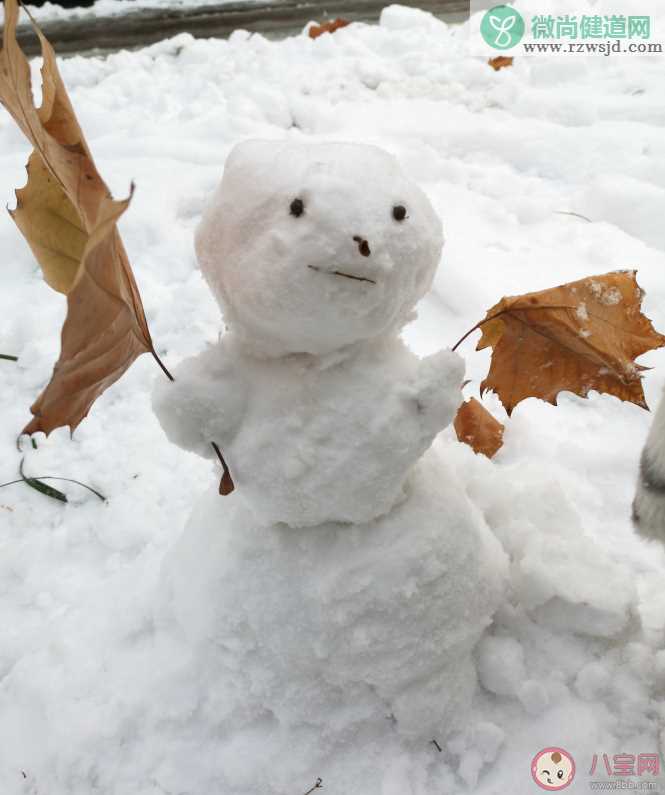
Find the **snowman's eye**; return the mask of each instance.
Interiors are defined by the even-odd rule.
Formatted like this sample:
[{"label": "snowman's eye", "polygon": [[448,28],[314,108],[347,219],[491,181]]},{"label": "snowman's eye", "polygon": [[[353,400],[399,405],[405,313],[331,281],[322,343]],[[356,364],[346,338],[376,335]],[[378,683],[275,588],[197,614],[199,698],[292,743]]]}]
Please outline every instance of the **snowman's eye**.
[{"label": "snowman's eye", "polygon": [[290,207],[290,214],[296,217],[298,217],[302,215],[304,211],[304,203],[300,198],[296,198],[291,202]]},{"label": "snowman's eye", "polygon": [[393,207],[392,212],[394,219],[401,222],[406,218],[407,213],[406,208],[402,205],[397,205]]}]

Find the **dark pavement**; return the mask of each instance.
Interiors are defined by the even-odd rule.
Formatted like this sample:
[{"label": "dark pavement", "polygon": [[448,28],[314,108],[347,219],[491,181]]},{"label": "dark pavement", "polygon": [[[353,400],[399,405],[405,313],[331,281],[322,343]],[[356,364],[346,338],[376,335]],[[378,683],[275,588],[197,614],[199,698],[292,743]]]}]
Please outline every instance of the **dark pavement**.
[{"label": "dark pavement", "polygon": [[[299,32],[310,19],[320,21],[341,17],[354,21],[377,21],[381,10],[392,0],[334,0],[328,4],[309,0],[280,0],[280,2],[234,3],[222,5],[191,6],[157,9],[141,9],[115,16],[74,18],[42,23],[42,29],[59,54],[86,52],[100,52],[141,47],[186,31],[197,38],[226,37],[234,30],[240,28],[272,37],[279,37]],[[461,21],[468,16],[469,0],[421,0],[401,4],[421,8],[450,21]],[[39,54],[38,40],[27,25],[19,29],[18,38],[27,55]]]}]

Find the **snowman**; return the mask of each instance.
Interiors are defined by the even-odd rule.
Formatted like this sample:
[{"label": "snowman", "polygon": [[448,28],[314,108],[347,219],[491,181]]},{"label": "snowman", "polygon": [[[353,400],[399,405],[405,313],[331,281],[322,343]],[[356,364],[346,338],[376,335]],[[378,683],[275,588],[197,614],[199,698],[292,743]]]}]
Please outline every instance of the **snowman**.
[{"label": "snowman", "polygon": [[458,443],[451,436],[432,449],[434,438],[451,423],[461,399],[463,360],[449,349],[421,359],[398,336],[432,282],[443,244],[441,224],[424,192],[403,174],[395,158],[378,148],[361,144],[249,141],[236,146],[227,159],[222,180],[196,233],[196,250],[202,271],[222,310],[226,329],[219,342],[178,366],[175,384],[159,384],[154,395],[155,411],[168,437],[182,448],[213,458],[212,441],[222,449],[236,488],[232,495],[221,498],[214,487],[198,502],[183,535],[164,563],[163,577],[173,615],[204,671],[206,698],[213,699],[220,724],[265,721],[294,736],[304,726],[313,727],[333,745],[354,742],[374,725],[418,742],[445,735],[465,722],[476,685],[473,649],[502,599],[507,559],[445,459],[445,446]]}]

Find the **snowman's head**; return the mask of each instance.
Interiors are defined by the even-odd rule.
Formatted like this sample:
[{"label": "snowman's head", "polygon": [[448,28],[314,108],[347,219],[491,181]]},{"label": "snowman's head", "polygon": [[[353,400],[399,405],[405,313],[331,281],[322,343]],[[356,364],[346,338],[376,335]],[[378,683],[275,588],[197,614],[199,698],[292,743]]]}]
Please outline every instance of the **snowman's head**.
[{"label": "snowman's head", "polygon": [[428,291],[439,260],[443,241],[441,224],[424,192],[404,175],[393,157],[379,148],[367,145],[338,143],[311,144],[249,141],[236,146],[227,159],[223,178],[196,233],[196,249],[202,271],[223,309],[227,323],[255,352],[272,356],[303,352],[321,355],[356,342],[396,331],[413,316],[414,305]]}]

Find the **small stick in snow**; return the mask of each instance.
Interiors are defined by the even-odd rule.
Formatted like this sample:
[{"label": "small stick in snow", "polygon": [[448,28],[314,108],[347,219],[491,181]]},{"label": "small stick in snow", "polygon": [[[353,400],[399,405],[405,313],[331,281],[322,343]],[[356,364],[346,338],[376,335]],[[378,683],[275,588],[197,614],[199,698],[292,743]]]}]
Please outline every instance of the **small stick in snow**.
[{"label": "small stick in snow", "polygon": [[316,781],[314,786],[305,793],[304,795],[310,795],[317,789],[323,788],[322,780],[319,776]]},{"label": "small stick in snow", "polygon": [[442,749],[436,739],[432,739],[431,742],[441,754],[442,750]]},{"label": "small stick in snow", "polygon": [[586,216],[579,213],[574,212],[570,211],[554,211],[555,215],[556,214],[566,215],[579,218],[588,222],[592,224],[592,220]]}]

